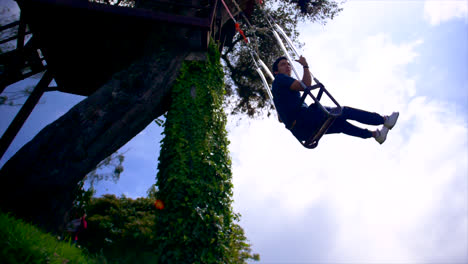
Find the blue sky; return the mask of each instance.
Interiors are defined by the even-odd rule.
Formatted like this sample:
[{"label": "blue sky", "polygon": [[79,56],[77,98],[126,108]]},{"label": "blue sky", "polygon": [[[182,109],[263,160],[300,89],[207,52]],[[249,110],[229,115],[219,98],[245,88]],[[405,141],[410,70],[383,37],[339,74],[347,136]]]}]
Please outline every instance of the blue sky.
[{"label": "blue sky", "polygon": [[[365,140],[339,135],[325,136],[316,150],[305,150],[274,117],[251,120],[230,116],[228,125],[234,184],[234,210],[242,214],[241,224],[253,246],[253,251],[261,254],[261,263],[468,263],[468,135],[467,127],[468,105],[468,1],[365,1],[351,0],[344,4],[344,11],[325,26],[305,24],[301,26],[301,41],[306,44],[302,50],[315,76],[323,82],[341,104],[386,114],[400,110],[400,120],[382,146],[371,139]],[[121,149],[126,152],[125,169],[118,183],[107,182],[98,185],[98,195],[110,192],[134,197],[143,196],[155,179],[162,130],[153,123]],[[57,118],[83,98],[59,93],[48,93],[43,98],[2,160],[0,166],[43,127]],[[0,133],[5,130],[19,108],[0,107]],[[11,86],[8,90],[19,89],[30,81]]]}]

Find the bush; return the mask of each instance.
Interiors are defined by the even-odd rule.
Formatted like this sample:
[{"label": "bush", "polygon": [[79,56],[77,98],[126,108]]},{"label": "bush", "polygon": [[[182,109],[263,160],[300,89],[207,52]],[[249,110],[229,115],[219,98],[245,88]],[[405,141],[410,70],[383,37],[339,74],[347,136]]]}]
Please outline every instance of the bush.
[{"label": "bush", "polygon": [[80,243],[92,253],[103,254],[110,263],[155,263],[156,256],[153,252],[151,242],[154,238],[153,229],[155,219],[154,208],[154,199],[146,198],[142,198],[134,199],[107,194],[99,198],[92,198],[86,207],[88,228],[82,233],[79,239]]}]

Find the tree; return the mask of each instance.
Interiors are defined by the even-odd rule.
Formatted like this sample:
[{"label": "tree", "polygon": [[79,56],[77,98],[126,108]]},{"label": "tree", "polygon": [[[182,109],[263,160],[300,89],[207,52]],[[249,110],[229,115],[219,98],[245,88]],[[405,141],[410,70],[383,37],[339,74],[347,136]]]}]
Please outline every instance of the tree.
[{"label": "tree", "polygon": [[[332,19],[342,10],[339,6],[339,2],[332,0],[302,1],[292,0],[282,1],[274,0],[272,1],[265,1],[264,11],[258,8],[255,9],[249,23],[257,28],[249,28],[244,19],[243,29],[246,29],[246,34],[250,39],[260,58],[264,61],[266,65],[271,66],[276,58],[284,56],[269,28],[265,13],[269,14],[277,24],[281,26],[293,41],[297,41],[298,35],[297,26],[299,21],[307,21],[318,22],[324,24],[330,19]],[[223,60],[226,74],[226,87],[228,99],[227,103],[234,105],[232,112],[234,114],[245,114],[251,118],[266,110],[269,114],[273,107],[268,99],[268,94],[264,89],[259,76],[256,72],[249,49],[244,43],[242,36],[237,34],[231,45],[225,47],[221,56]]]},{"label": "tree", "polygon": [[[156,32],[145,44],[144,56],[135,59],[129,67],[114,74],[111,79],[93,94],[78,104],[61,117],[38,133],[35,137],[18,151],[0,170],[0,207],[19,216],[35,222],[48,230],[56,230],[63,222],[63,215],[72,205],[75,198],[74,193],[80,181],[104,159],[116,151],[155,119],[165,113],[171,103],[171,89],[183,62],[190,52],[186,46],[179,46],[177,42],[167,42]],[[222,56],[227,66],[227,72],[231,79],[228,83],[227,96],[234,95],[237,111],[254,117],[256,112],[267,107],[265,92],[260,89],[259,78],[249,74],[251,63],[245,49],[241,48],[239,40],[235,39],[232,46],[226,47]],[[310,19],[299,11],[299,7],[290,10],[291,4],[298,5],[293,1],[277,2],[273,1],[267,7],[275,18],[290,32],[294,35],[298,19]],[[262,57],[268,65],[272,62],[275,53],[272,39],[257,33],[258,42],[262,41],[266,43],[262,48]],[[319,0],[315,6],[308,6],[306,14],[313,14],[312,10],[323,10],[316,12],[332,18],[336,11],[326,11],[335,1]],[[252,20],[258,25],[262,25],[262,16],[257,10]],[[278,6],[278,11],[273,11],[274,4]],[[171,151],[163,148],[162,153]]]},{"label": "tree", "polygon": [[155,214],[154,199],[145,197],[134,199],[128,198],[124,196],[120,197],[113,195],[105,195],[99,198],[90,198],[86,206],[88,228],[80,237],[79,244],[87,248],[90,253],[102,253],[110,263],[155,263],[156,256],[153,251],[152,244],[154,237],[153,229],[155,218]]},{"label": "tree", "polygon": [[[155,263],[157,259],[157,255],[153,252],[154,246],[154,223],[156,215],[154,204],[156,198],[152,197],[132,199],[124,196],[120,197],[113,195],[105,195],[99,198],[90,198],[86,207],[88,227],[82,234],[78,242],[87,249],[90,253],[97,254],[103,254],[108,262],[115,263]],[[259,254],[252,254],[251,246],[245,236],[244,231],[238,224],[234,224],[229,250],[226,263],[239,264],[244,264],[248,260],[259,260]]]},{"label": "tree", "polygon": [[[64,217],[66,223],[72,220],[73,215],[76,213],[79,215],[86,213],[91,199],[95,193],[94,184],[97,182],[104,180],[111,180],[116,182],[120,179],[120,175],[124,169],[123,165],[124,157],[124,153],[119,153],[117,152],[112,154],[99,163],[96,168],[86,175],[78,184],[77,188],[75,189],[73,197],[74,197],[73,205],[71,209],[67,211]],[[88,187],[84,188],[86,184]]]},{"label": "tree", "polygon": [[[238,18],[247,35],[253,44],[260,57],[268,66],[273,64],[274,60],[283,55],[281,50],[277,46],[277,42],[269,29],[265,13],[270,15],[276,23],[280,25],[295,43],[299,35],[297,28],[299,22],[307,21],[325,24],[336,16],[341,11],[340,4],[344,1],[334,0],[266,0],[262,10],[257,5],[248,22],[255,27],[250,29],[245,19]],[[228,99],[226,103],[232,110],[232,114],[245,114],[251,118],[266,110],[269,114],[273,107],[268,99],[267,93],[264,89],[260,79],[256,72],[252,58],[242,36],[238,33],[233,40],[227,40],[228,44],[223,50],[221,57],[224,63],[224,70],[226,74],[226,95]],[[92,0],[97,2],[115,5],[152,8],[151,1],[115,0]]]},{"label": "tree", "polygon": [[31,94],[33,87],[34,86],[29,86],[19,91],[7,92],[3,92],[0,96],[0,106],[4,105],[7,106],[19,106],[24,105],[21,103],[16,102],[19,100],[21,101],[26,98]]},{"label": "tree", "polygon": [[106,181],[111,180],[117,182],[120,178],[121,173],[124,171],[123,162],[125,158],[124,153],[115,152],[103,160],[97,165],[95,169],[88,173],[83,180],[90,185],[90,188],[94,188],[94,184],[99,181],[106,180]]},{"label": "tree", "polygon": [[228,257],[229,261],[227,263],[243,264],[248,262],[245,262],[249,260],[260,261],[260,255],[256,253],[252,254],[251,247],[245,235],[243,228],[237,224],[233,224],[232,227],[231,240],[228,253]]}]

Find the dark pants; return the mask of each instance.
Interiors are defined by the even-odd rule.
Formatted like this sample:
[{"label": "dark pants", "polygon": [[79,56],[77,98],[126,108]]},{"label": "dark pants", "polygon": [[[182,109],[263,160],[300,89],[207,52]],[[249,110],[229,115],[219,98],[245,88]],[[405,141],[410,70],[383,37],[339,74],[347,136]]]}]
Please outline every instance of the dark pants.
[{"label": "dark pants", "polygon": [[352,136],[363,138],[368,138],[372,137],[372,132],[367,129],[365,129],[355,126],[346,120],[353,120],[364,124],[371,125],[380,125],[384,124],[384,118],[380,115],[376,113],[369,112],[349,107],[343,107],[343,111],[341,116],[335,119],[334,123],[332,125],[325,134],[342,133]]}]

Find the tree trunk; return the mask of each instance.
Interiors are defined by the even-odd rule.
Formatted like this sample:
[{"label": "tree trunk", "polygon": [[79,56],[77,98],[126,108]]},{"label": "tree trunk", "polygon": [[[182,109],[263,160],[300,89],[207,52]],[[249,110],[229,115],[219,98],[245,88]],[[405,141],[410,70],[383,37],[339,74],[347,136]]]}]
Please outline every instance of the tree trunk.
[{"label": "tree trunk", "polygon": [[[185,48],[174,48],[161,51],[155,51],[137,60],[127,69],[117,73],[102,87],[93,94],[75,106],[60,118],[43,129],[28,143],[19,150],[0,170],[0,208],[41,226],[50,231],[57,231],[63,223],[65,211],[71,208],[77,183],[102,160],[116,151],[141,131],[151,122],[166,111],[170,103],[170,89],[188,52]],[[77,76],[78,79],[86,76]]]}]

